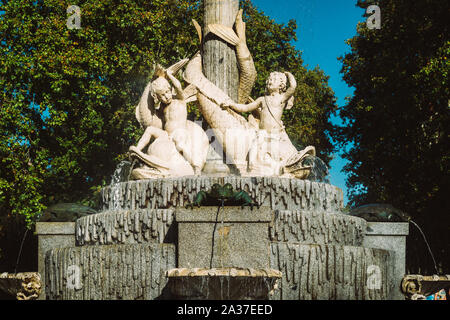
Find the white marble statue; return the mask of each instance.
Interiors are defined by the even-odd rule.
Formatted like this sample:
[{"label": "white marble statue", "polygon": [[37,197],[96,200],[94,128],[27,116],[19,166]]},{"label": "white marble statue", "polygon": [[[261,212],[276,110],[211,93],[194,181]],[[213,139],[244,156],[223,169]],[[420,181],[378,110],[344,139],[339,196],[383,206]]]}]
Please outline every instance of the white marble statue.
[{"label": "white marble statue", "polygon": [[[284,109],[290,109],[293,104],[293,97],[297,85],[294,76],[290,73],[272,72],[266,82],[266,94],[263,96],[248,104],[226,103],[222,107],[230,107],[236,111],[241,112],[256,112],[257,118],[250,116],[250,120],[257,128],[255,142],[251,144],[248,157],[249,167],[249,172],[263,175],[271,171],[280,175],[293,173],[298,170],[290,168],[310,154],[315,156],[315,147],[309,146],[299,153],[290,140],[285,130],[285,127],[281,119]],[[301,167],[296,169],[301,169],[296,175],[300,178],[307,176],[309,167]]]},{"label": "white marble statue", "polygon": [[[235,47],[235,52],[239,67],[238,103],[234,102],[230,97],[203,74],[201,53],[196,54],[191,60],[185,59],[165,70],[160,67],[156,70],[156,77],[147,86],[136,110],[136,118],[146,130],[136,146],[130,147],[130,157],[139,159],[144,166],[132,170],[132,178],[138,179],[200,175],[205,164],[209,147],[209,138],[199,125],[187,120],[186,102],[197,100],[200,112],[214,133],[215,142],[220,144],[224,150],[226,163],[232,165],[240,176],[280,176],[303,179],[310,175],[311,167],[302,164],[307,156],[315,156],[315,148],[310,146],[298,152],[287,135],[282,119],[283,111],[292,107],[297,82],[291,73],[272,72],[266,82],[266,94],[254,100],[249,97],[257,75],[253,60],[246,44],[245,24],[242,20],[242,10],[239,11],[233,28],[217,24],[210,24],[205,27],[206,34],[211,32]],[[181,85],[174,75],[186,65],[183,78],[189,84],[184,91]],[[194,21],[201,43],[203,43],[202,28]],[[248,120],[238,113],[252,112]]]},{"label": "white marble statue", "polygon": [[[147,86],[136,109],[136,117],[146,130],[136,146],[130,147],[130,157],[138,159],[145,165],[132,171],[132,178],[139,179],[199,175],[205,163],[209,144],[209,140],[202,128],[197,124],[187,119],[187,102],[192,101],[192,96],[196,91],[192,86],[183,90],[180,83],[173,75],[189,60],[185,59],[165,70],[158,66],[156,72],[156,79],[150,82]],[[147,146],[147,152],[143,152]]]}]

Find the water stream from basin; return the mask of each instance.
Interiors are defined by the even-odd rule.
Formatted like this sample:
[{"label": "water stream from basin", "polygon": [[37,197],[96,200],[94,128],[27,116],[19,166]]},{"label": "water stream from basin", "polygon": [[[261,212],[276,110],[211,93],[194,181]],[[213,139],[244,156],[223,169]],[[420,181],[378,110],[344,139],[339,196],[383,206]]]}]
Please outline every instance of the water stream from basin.
[{"label": "water stream from basin", "polygon": [[22,239],[16,262],[14,273],[15,274],[17,273],[17,269],[20,261],[22,251],[25,239],[26,239],[27,234],[29,230],[30,229],[26,228],[24,235]]},{"label": "water stream from basin", "polygon": [[311,166],[311,171],[307,179],[308,180],[316,182],[330,183],[328,178],[329,172],[328,168],[324,161],[322,160],[319,158],[320,157],[308,155],[303,162],[304,165]]},{"label": "water stream from basin", "polygon": [[[215,241],[215,235],[217,227],[220,210],[224,208],[224,200],[221,200],[221,205],[219,205],[217,210],[216,217],[216,222],[215,220],[212,236],[211,257],[210,262],[210,267],[212,270],[213,266],[214,251]],[[222,215],[221,224],[223,229],[224,220],[224,216]]]},{"label": "water stream from basin", "polygon": [[432,258],[434,265],[435,270],[437,275],[439,275],[439,271],[433,254],[428,242],[425,236],[425,235],[422,230],[417,223],[416,224],[413,220],[409,219],[409,220],[420,232],[427,246],[429,252]]},{"label": "water stream from basin", "polygon": [[112,198],[112,209],[118,209],[121,207],[120,198],[120,187],[121,189],[120,183],[128,181],[130,177],[132,168],[134,164],[128,161],[121,161],[117,166],[111,178],[110,187]]}]

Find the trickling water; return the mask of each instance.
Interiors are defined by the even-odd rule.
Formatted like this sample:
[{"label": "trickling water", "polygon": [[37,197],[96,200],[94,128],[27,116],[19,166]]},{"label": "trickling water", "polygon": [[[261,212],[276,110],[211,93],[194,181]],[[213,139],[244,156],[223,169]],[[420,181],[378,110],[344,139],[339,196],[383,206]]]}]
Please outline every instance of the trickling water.
[{"label": "trickling water", "polygon": [[131,171],[133,164],[128,161],[121,161],[117,166],[112,176],[111,177],[111,181],[110,186],[112,198],[111,209],[120,209],[121,206],[120,201],[120,183],[128,181]]},{"label": "trickling water", "polygon": [[17,272],[17,268],[20,261],[21,253],[22,253],[23,245],[29,229],[27,227],[26,230],[22,239],[18,255],[16,262],[14,273],[16,274]]},{"label": "trickling water", "polygon": [[303,161],[303,165],[310,166],[312,167],[309,175],[307,179],[311,181],[318,182],[330,183],[328,177],[329,172],[328,169],[327,165],[318,157],[309,155]]},{"label": "trickling water", "polygon": [[110,185],[111,195],[112,197],[110,205],[110,209],[114,210],[119,209],[121,208],[120,199],[120,193],[121,189],[119,184],[117,183]]},{"label": "trickling water", "polygon": [[121,161],[117,166],[112,176],[111,177],[111,185],[122,182],[125,182],[129,180],[130,172],[131,174],[132,163],[128,161]]},{"label": "trickling water", "polygon": [[425,235],[422,230],[418,225],[418,224],[413,221],[414,220],[409,220],[412,224],[416,226],[416,227],[420,232],[421,233],[424,240],[427,246],[429,252],[432,258],[436,272],[436,274],[439,274],[439,271],[437,267],[435,259],[428,242],[425,236]]},{"label": "trickling water", "polygon": [[[224,206],[224,200],[221,200],[221,205],[219,205],[217,211],[216,215],[216,219],[213,230],[212,237],[211,255],[210,264],[210,268],[213,268],[214,247],[215,245],[215,234],[218,222],[218,219],[221,207],[223,210]],[[223,221],[224,217],[222,216],[221,224],[223,228]],[[221,255],[220,252],[219,254]],[[222,268],[222,263],[221,266]]]},{"label": "trickling water", "polygon": [[133,169],[138,161],[137,159],[134,159],[130,166],[129,171],[127,178],[126,182],[127,181],[130,181],[131,176],[132,172]]}]

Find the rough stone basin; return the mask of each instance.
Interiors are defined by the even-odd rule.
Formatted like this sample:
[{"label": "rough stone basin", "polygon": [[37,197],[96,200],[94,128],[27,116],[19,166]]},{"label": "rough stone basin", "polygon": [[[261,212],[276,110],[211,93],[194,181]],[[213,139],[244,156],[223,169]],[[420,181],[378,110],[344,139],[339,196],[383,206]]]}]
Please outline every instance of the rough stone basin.
[{"label": "rough stone basin", "polygon": [[12,274],[4,273],[0,274],[0,291],[2,291],[11,297],[18,300],[33,300],[38,298],[41,292],[42,286],[40,274],[35,272],[27,272],[25,273],[18,273]]},{"label": "rough stone basin", "polygon": [[269,269],[220,268],[210,269],[192,268],[179,268],[172,269],[167,272],[169,290],[173,299],[194,300],[264,300],[269,299],[269,297],[277,287],[277,282],[282,276],[281,271]]}]

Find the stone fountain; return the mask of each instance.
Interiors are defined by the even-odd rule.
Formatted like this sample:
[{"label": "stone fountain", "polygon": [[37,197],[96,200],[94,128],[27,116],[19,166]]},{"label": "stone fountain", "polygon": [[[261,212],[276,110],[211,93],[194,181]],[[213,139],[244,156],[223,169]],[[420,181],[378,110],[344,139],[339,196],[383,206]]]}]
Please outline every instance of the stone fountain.
[{"label": "stone fountain", "polygon": [[[131,180],[114,183],[102,190],[102,212],[79,218],[75,224],[75,245],[55,248],[46,252],[45,263],[46,298],[51,299],[262,299],[288,300],[333,299],[356,300],[388,299],[392,288],[392,252],[363,246],[367,225],[364,219],[342,214],[343,194],[340,189],[327,183],[309,180],[314,169],[315,148],[310,146],[298,152],[288,138],[281,117],[283,109],[292,107],[296,81],[290,73],[273,72],[267,81],[267,95],[253,100],[249,96],[257,75],[245,38],[245,26],[237,0],[204,0],[205,20],[203,28],[193,21],[202,43],[201,53],[166,68],[157,65],[154,78],[148,84],[136,109],[136,118],[146,130],[137,145],[130,147],[130,157],[139,164],[130,171]],[[194,202],[198,193],[211,190],[214,184],[230,184],[235,191],[243,191],[257,206],[252,208],[236,206],[202,206],[191,209],[185,207]],[[186,104],[195,101],[210,129],[206,132],[197,124],[187,120]],[[183,77],[187,85],[184,90],[176,75],[184,69]],[[247,119],[238,113],[249,111],[257,112]],[[210,136],[215,136],[214,144],[210,143]]]}]

